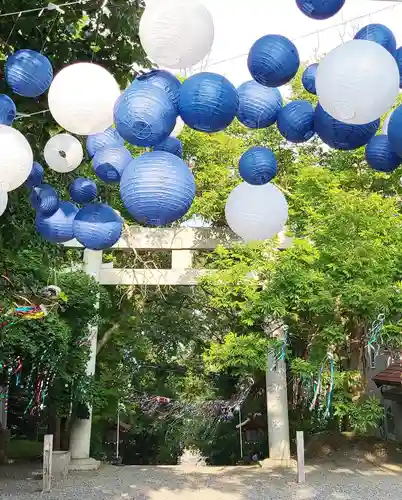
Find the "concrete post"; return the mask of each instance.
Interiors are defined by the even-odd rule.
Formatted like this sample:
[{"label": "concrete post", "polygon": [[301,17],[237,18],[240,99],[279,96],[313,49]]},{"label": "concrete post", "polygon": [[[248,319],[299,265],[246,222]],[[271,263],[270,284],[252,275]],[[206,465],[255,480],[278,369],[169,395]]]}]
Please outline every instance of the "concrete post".
[{"label": "concrete post", "polygon": [[[285,465],[290,459],[289,427],[288,414],[287,388],[286,365],[285,360],[277,360],[274,353],[269,352],[267,360],[266,383],[266,395],[269,447],[269,460],[281,462]],[[284,333],[282,329],[278,329],[278,338],[284,337]]]},{"label": "concrete post", "polygon": [[[74,422],[70,438],[70,445],[71,457],[70,470],[96,470],[101,463],[89,457],[90,449],[92,418],[92,410],[90,407],[90,419],[78,419]],[[97,251],[86,249],[84,251],[84,271],[98,281],[102,262],[102,251]],[[89,326],[90,356],[87,366],[86,373],[91,376],[95,374],[96,360],[98,328],[97,323]],[[96,306],[99,307],[99,299]]]}]

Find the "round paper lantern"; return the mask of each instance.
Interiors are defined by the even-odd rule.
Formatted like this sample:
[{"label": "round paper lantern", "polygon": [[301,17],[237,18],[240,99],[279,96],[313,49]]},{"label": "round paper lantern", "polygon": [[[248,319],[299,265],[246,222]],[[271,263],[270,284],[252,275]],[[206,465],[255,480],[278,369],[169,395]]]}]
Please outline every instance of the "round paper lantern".
[{"label": "round paper lantern", "polygon": [[17,188],[26,181],[31,171],[33,162],[33,155],[31,147],[25,137],[18,131],[6,125],[0,125],[0,190],[5,191],[11,191]]},{"label": "round paper lantern", "polygon": [[390,142],[392,150],[396,153],[402,158],[402,106],[398,106],[392,113],[388,125],[388,138]]},{"label": "round paper lantern", "polygon": [[180,115],[186,125],[198,131],[211,132],[216,132],[225,129],[233,120],[236,115],[239,104],[239,97],[236,89],[224,76],[213,73],[206,72],[202,72],[189,77],[182,85],[180,94],[179,109]]},{"label": "round paper lantern", "polygon": [[382,134],[387,135],[388,131],[388,127],[389,123],[392,113],[392,110],[386,117],[383,123],[382,130]]},{"label": "round paper lantern", "polygon": [[25,185],[29,188],[31,188],[39,185],[43,183],[44,174],[44,170],[42,166],[42,165],[37,162],[33,162],[30,174],[25,182]]},{"label": "round paper lantern", "polygon": [[53,79],[53,68],[48,58],[35,51],[27,49],[23,49],[16,52],[8,57],[5,67],[5,77],[8,84],[11,88],[13,92],[19,95],[27,97],[35,98],[41,95],[47,91]]},{"label": "round paper lantern", "polygon": [[36,230],[40,233],[43,238],[52,243],[64,243],[74,238],[73,229],[73,225],[74,219],[79,209],[72,203],[65,201],[60,201],[59,208],[54,214],[49,217],[44,216],[38,211],[35,222]]},{"label": "round paper lantern", "polygon": [[165,151],[175,155],[179,157],[180,158],[182,158],[182,155],[183,149],[181,141],[175,137],[170,136],[164,141],[158,145],[154,147],[154,151]]},{"label": "round paper lantern", "polygon": [[119,239],[121,235],[123,227],[123,221],[116,211],[108,205],[99,203],[93,203],[87,205],[78,211],[73,223],[74,237],[86,248],[94,250],[103,250],[112,247]]},{"label": "round paper lantern", "polygon": [[253,80],[241,84],[238,89],[239,101],[239,105],[237,113],[237,117],[241,123],[250,128],[265,128],[275,123],[279,111],[282,107],[283,102],[280,92],[277,88],[269,88],[261,85]]},{"label": "round paper lantern", "polygon": [[400,88],[402,88],[402,47],[400,47],[396,50],[395,54],[395,58],[400,74]]},{"label": "round paper lantern", "polygon": [[56,75],[49,89],[48,99],[50,112],[57,123],[70,132],[79,135],[89,135],[103,132],[113,124],[113,108],[120,94],[120,89],[115,79],[107,70],[100,66],[92,63],[75,63],[64,68]]},{"label": "round paper lantern", "polygon": [[239,162],[239,172],[244,181],[252,185],[262,185],[267,183],[275,177],[277,170],[277,161],[275,156],[271,149],[264,147],[252,147],[242,155]]},{"label": "round paper lantern", "polygon": [[315,132],[320,136],[321,140],[334,149],[347,150],[351,150],[356,149],[366,144],[375,134],[380,124],[379,119],[364,125],[359,125],[347,124],[336,120],[323,110],[321,106],[317,105],[314,116],[314,124]]},{"label": "round paper lantern", "polygon": [[195,0],[169,0],[169,2],[152,2],[145,10],[141,18],[139,28],[139,35],[142,46],[150,59],[160,66],[179,69],[188,68],[198,63],[210,52],[214,37],[214,26],[212,17],[208,9],[201,3]]},{"label": "round paper lantern", "polygon": [[257,40],[251,48],[248,57],[248,67],[253,79],[259,83],[268,87],[278,87],[287,83],[295,76],[298,70],[300,62],[299,55],[296,46],[287,38],[281,35],[266,35]]},{"label": "round paper lantern", "polygon": [[5,191],[0,191],[0,216],[4,213],[7,207],[8,201],[8,193]]},{"label": "round paper lantern", "polygon": [[76,138],[69,134],[64,133],[53,136],[46,144],[44,150],[44,157],[46,162],[51,169],[57,172],[62,173],[70,172],[77,168],[81,163],[83,159],[83,150],[80,141]]},{"label": "round paper lantern", "polygon": [[0,124],[10,126],[13,122],[16,117],[16,112],[17,112],[15,104],[10,97],[4,94],[0,94]]},{"label": "round paper lantern", "polygon": [[389,28],[382,24],[369,24],[358,31],[353,39],[366,40],[378,43],[391,53],[394,57],[396,50],[396,40],[394,35]]},{"label": "round paper lantern", "polygon": [[179,97],[180,93],[181,82],[171,73],[165,70],[153,70],[149,72],[141,75],[136,78],[133,82],[130,87],[132,88],[139,84],[145,83],[155,85],[163,90],[167,93],[174,103],[174,104],[178,110]]},{"label": "round paper lantern", "polygon": [[333,50],[322,59],[317,70],[316,81],[316,88],[320,103],[324,110],[337,120],[347,123],[360,125],[368,123],[382,116],[393,104],[398,94],[400,77],[398,67],[395,60],[390,53],[379,44],[365,40],[352,40],[341,45]]},{"label": "round paper lantern", "polygon": [[286,199],[280,190],[274,185],[270,183],[259,186],[254,186],[247,183],[243,183],[234,188],[229,195],[227,200],[225,209],[226,221],[233,232],[246,241],[264,240],[272,237],[276,235],[283,229],[288,217],[288,208]]},{"label": "round paper lantern", "polygon": [[400,165],[402,160],[398,156],[392,149],[389,141],[387,135],[375,135],[368,143],[365,150],[365,155],[368,165],[375,170],[381,172],[393,172]]},{"label": "round paper lantern", "polygon": [[32,207],[38,212],[42,215],[47,217],[52,215],[58,210],[59,206],[59,197],[57,192],[51,185],[47,184],[43,184],[33,187],[30,195],[30,199]]},{"label": "round paper lantern", "polygon": [[318,20],[322,20],[327,19],[333,16],[340,11],[344,4],[346,0],[296,0],[297,5],[301,12],[310,18]]},{"label": "round paper lantern", "polygon": [[104,131],[98,134],[89,135],[86,142],[86,148],[89,156],[92,158],[98,150],[108,146],[124,146],[124,139],[120,135],[115,128],[110,127]]},{"label": "round paper lantern", "polygon": [[170,153],[162,151],[145,153],[135,158],[124,171],[121,179],[120,190],[121,198],[125,206],[134,219],[141,223],[153,226],[165,225],[176,221],[186,214],[190,207],[194,198],[196,189],[194,177],[191,171],[183,160]]},{"label": "round paper lantern", "polygon": [[316,87],[315,82],[318,65],[318,63],[316,63],[309,65],[304,71],[302,77],[302,83],[306,91],[312,94],[316,95]]},{"label": "round paper lantern", "polygon": [[160,88],[153,85],[139,85],[128,89],[124,92],[117,101],[114,110],[114,119],[117,130],[122,137],[131,144],[138,146],[148,147],[157,145],[168,137],[174,128],[176,122],[177,110],[169,95]]},{"label": "round paper lantern", "polygon": [[293,143],[300,143],[308,141],[314,134],[314,108],[308,101],[300,100],[291,102],[281,109],[278,115],[277,125],[279,131],[284,138]]},{"label": "round paper lantern", "polygon": [[132,155],[125,147],[122,146],[118,147],[110,147],[99,150],[95,155],[93,159],[93,166],[95,174],[103,181],[107,183],[115,183],[120,182],[121,176],[124,170],[132,160]]},{"label": "round paper lantern", "polygon": [[180,117],[177,117],[175,126],[172,132],[171,132],[170,136],[174,137],[178,137],[182,132],[184,128],[185,125],[183,121]]},{"label": "round paper lantern", "polygon": [[94,200],[97,194],[97,187],[94,181],[91,180],[91,179],[79,177],[74,180],[71,184],[69,190],[71,199],[75,202],[80,204],[84,204],[89,203]]}]

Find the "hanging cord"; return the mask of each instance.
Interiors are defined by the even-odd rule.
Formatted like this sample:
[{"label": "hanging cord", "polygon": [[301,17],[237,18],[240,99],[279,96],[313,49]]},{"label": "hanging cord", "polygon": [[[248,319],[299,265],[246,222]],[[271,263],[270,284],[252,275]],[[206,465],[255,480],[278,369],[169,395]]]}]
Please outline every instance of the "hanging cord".
[{"label": "hanging cord", "polygon": [[20,19],[21,15],[21,13],[18,13],[17,19],[15,20],[14,24],[11,29],[7,38],[5,42],[5,46],[10,46],[9,43],[11,37],[14,31],[19,19]]},{"label": "hanging cord", "polygon": [[95,51],[97,44],[102,18],[106,11],[106,7],[108,3],[108,0],[104,0],[100,7],[98,11],[96,25],[96,33],[91,58],[91,62],[93,62],[94,61]]}]

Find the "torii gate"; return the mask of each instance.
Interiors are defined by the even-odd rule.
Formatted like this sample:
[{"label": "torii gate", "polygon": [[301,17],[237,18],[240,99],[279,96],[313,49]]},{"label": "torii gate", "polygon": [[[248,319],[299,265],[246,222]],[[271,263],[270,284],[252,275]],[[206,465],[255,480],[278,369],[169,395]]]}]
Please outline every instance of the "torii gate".
[{"label": "torii gate", "polygon": [[[103,262],[103,252],[84,249],[83,270],[93,277],[102,285],[155,285],[186,286],[196,285],[200,277],[211,271],[206,269],[192,269],[193,250],[214,250],[218,245],[229,246],[240,241],[228,230],[201,228],[197,229],[180,227],[167,229],[155,228],[130,227],[113,248],[121,251],[138,250],[160,250],[171,251],[171,269],[122,269],[112,268],[113,264]],[[276,366],[275,370],[267,369],[267,408],[270,460],[286,461],[290,459],[286,371],[285,361],[274,361],[268,354],[267,366]],[[92,414],[89,419],[78,419],[73,426],[70,441],[71,461],[70,470],[93,470],[99,468],[99,462],[89,457],[92,419]],[[87,367],[87,375],[95,374],[98,329],[97,325],[90,325],[90,357]],[[279,248],[283,249],[289,247],[290,239],[280,233]],[[70,248],[83,248],[76,240],[71,240],[63,245]]]}]

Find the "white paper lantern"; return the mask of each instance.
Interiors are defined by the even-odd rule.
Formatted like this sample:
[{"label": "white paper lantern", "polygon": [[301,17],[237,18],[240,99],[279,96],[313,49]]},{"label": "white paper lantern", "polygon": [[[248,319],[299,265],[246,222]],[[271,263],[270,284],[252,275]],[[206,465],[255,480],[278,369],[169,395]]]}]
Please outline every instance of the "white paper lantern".
[{"label": "white paper lantern", "polygon": [[170,135],[173,137],[177,137],[181,134],[183,130],[185,125],[183,121],[179,116],[176,120],[176,124],[173,130]]},{"label": "white paper lantern", "polygon": [[386,117],[383,123],[382,130],[382,134],[387,135],[388,131],[388,127],[392,113],[392,110]]},{"label": "white paper lantern", "polygon": [[8,195],[6,191],[0,191],[0,216],[4,213],[7,207],[8,199]]},{"label": "white paper lantern", "polygon": [[0,125],[0,190],[8,192],[17,188],[27,180],[31,171],[33,163],[33,152],[26,138],[18,131],[6,125]]},{"label": "white paper lantern", "polygon": [[357,39],[338,46],[322,59],[318,67],[316,78],[316,88],[320,103],[324,110],[334,118],[340,121],[351,124],[365,124],[380,118],[394,103],[399,91],[399,69],[393,56],[383,47],[379,44],[371,41]]},{"label": "white paper lantern", "polygon": [[288,217],[288,208],[286,198],[276,186],[270,183],[256,186],[244,182],[233,189],[228,198],[225,209],[226,220],[232,231],[246,241],[264,240],[272,237],[278,234],[283,229]]},{"label": "white paper lantern", "polygon": [[154,1],[147,6],[142,16],[139,27],[139,34],[142,45],[149,58],[159,65],[169,68],[188,68],[198,63],[208,54],[211,49],[214,37],[214,26],[211,14],[205,6],[196,0],[170,0],[168,1]]},{"label": "white paper lantern", "polygon": [[120,89],[112,74],[102,67],[91,63],[76,63],[62,69],[55,77],[49,89],[48,99],[50,112],[57,123],[70,132],[79,135],[89,135],[102,132],[112,125],[114,104],[120,95]]},{"label": "white paper lantern", "polygon": [[83,159],[83,149],[80,141],[76,138],[69,134],[63,133],[54,136],[45,144],[44,155],[46,162],[51,169],[57,172],[62,173],[70,172],[77,168],[81,163]]}]

